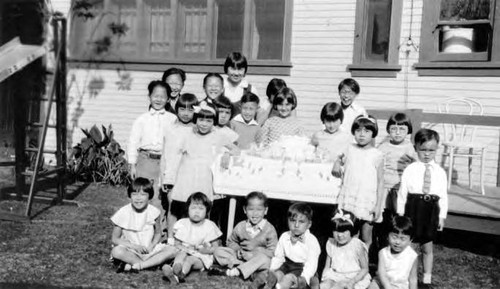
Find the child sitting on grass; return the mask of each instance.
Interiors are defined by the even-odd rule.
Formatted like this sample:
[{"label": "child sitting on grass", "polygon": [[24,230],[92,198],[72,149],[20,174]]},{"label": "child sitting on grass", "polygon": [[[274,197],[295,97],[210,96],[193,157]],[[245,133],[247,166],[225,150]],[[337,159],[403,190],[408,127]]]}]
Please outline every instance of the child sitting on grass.
[{"label": "child sitting on grass", "polygon": [[219,244],[219,239],[222,233],[218,227],[211,221],[206,218],[210,211],[212,204],[209,198],[201,192],[197,192],[190,195],[186,203],[188,214],[188,218],[184,218],[177,221],[174,226],[173,231],[175,242],[175,246],[178,250],[172,266],[168,265],[163,265],[162,270],[164,275],[172,284],[183,282],[185,277],[193,270],[203,270],[210,267],[213,262],[213,253]]},{"label": "child sitting on grass", "polygon": [[289,231],[283,233],[279,239],[278,244],[271,262],[268,276],[264,286],[265,289],[275,288],[280,289],[294,288],[303,289],[307,288],[312,285],[311,281],[315,276],[318,264],[318,259],[321,251],[320,246],[315,236],[308,231],[312,224],[313,211],[309,205],[305,203],[294,203],[289,207],[288,214],[288,223]]},{"label": "child sitting on grass", "polygon": [[252,192],[246,196],[246,203],[243,209],[248,219],[237,224],[227,242],[227,247],[220,247],[215,250],[214,256],[218,264],[230,268],[226,270],[217,270],[215,268],[208,273],[214,275],[240,276],[244,279],[249,278],[255,272],[261,270],[268,269],[278,241],[277,234],[274,226],[265,219],[268,209],[267,196],[260,192]]},{"label": "child sitting on grass", "polygon": [[410,246],[412,239],[412,223],[410,218],[401,216],[395,216],[392,220],[392,227],[388,237],[389,245],[378,252],[379,256],[377,277],[372,280],[369,289],[389,288],[402,289],[417,289],[417,279],[418,255]]},{"label": "child sitting on grass", "polygon": [[159,243],[161,238],[160,217],[160,210],[148,203],[154,195],[153,183],[147,179],[139,177],[135,179],[129,187],[127,193],[132,203],[126,205],[118,210],[110,219],[113,223],[112,242],[114,246],[111,252],[111,257],[122,262],[117,272],[130,271],[137,271],[162,264],[170,257],[172,257],[165,244]]}]

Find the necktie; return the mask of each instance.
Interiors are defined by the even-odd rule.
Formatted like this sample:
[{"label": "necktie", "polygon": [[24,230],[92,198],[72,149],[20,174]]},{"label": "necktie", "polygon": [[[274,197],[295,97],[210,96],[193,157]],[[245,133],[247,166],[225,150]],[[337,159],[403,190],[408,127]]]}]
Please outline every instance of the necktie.
[{"label": "necktie", "polygon": [[431,173],[430,164],[425,164],[425,169],[423,181],[423,186],[422,190],[423,194],[429,194],[430,190],[431,182]]}]

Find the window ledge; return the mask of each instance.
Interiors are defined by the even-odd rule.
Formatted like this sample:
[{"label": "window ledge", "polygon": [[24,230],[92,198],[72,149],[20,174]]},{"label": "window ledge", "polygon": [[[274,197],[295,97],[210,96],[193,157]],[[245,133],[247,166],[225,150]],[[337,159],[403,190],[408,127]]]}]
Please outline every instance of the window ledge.
[{"label": "window ledge", "polygon": [[370,64],[364,65],[356,64],[352,64],[347,66],[347,70],[350,71],[353,77],[368,77],[391,78],[395,78],[398,72],[402,70],[400,65],[390,65]]},{"label": "window ledge", "polygon": [[[89,65],[97,66],[101,69],[115,69],[117,68],[131,70],[147,71],[162,72],[168,68],[174,66],[182,69],[189,73],[206,73],[213,72],[224,73],[223,68],[224,59],[208,61],[184,60],[180,61],[172,60],[151,61],[137,60],[131,60],[123,61],[123,59],[119,60],[96,60],[77,58],[68,58],[68,68],[84,68],[89,67]],[[249,61],[249,65],[248,74],[253,75],[257,74],[289,76],[292,66],[291,62],[284,62],[273,60],[267,61]]]},{"label": "window ledge", "polygon": [[477,77],[478,76],[489,76],[496,77],[500,76],[500,62],[421,62],[423,63],[418,63],[413,66],[418,72],[418,76],[462,76],[466,77],[471,76]]}]

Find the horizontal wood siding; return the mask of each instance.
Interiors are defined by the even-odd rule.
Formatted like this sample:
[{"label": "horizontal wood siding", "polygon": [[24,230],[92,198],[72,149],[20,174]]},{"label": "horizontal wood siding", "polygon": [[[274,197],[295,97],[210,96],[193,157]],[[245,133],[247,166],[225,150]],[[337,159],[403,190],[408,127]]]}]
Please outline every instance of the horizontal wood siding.
[{"label": "horizontal wood siding", "polygon": [[[319,112],[324,103],[331,101],[338,101],[337,85],[343,79],[351,75],[345,68],[352,62],[355,16],[355,0],[294,0],[294,8],[292,34],[291,61],[293,65],[290,76],[281,77],[296,91],[298,98],[297,115],[303,122],[309,133],[321,128]],[[146,87],[150,80],[160,79],[162,72],[127,71],[132,79],[130,90],[118,90],[119,75],[116,70],[100,70],[95,64],[90,69],[83,65],[79,68],[70,70],[68,74],[69,98],[68,127],[70,131],[69,137],[72,144],[78,143],[82,135],[79,128],[88,128],[94,124],[112,124],[118,141],[125,147],[133,120],[146,110],[148,104]],[[357,101],[368,109],[393,109],[420,108],[426,111],[437,111],[436,104],[450,97],[471,97],[485,104],[485,115],[500,115],[500,77],[420,77],[412,67],[418,60],[418,51],[411,50],[410,53],[400,52],[399,63],[402,67],[396,78],[356,78],[362,89]],[[478,141],[489,144],[486,167],[486,180],[488,185],[494,185],[497,179],[499,128],[484,127],[479,129],[477,136]],[[405,43],[410,34],[415,44],[419,45],[420,25],[422,14],[422,0],[415,0],[411,10],[411,1],[404,1],[400,43]],[[184,92],[192,92],[202,98],[202,74],[188,74]],[[247,75],[248,80],[264,95],[268,81],[275,76],[261,75]],[[465,183],[467,179],[465,160],[458,160],[457,173],[459,183]],[[57,0],[52,4],[67,10],[69,1]],[[380,132],[379,142],[385,135],[385,121],[380,121]],[[104,87],[92,95],[89,83]],[[476,181],[480,162],[474,162],[473,170]],[[442,131],[441,125],[434,125],[438,131]],[[413,21],[410,26],[412,13]]]}]

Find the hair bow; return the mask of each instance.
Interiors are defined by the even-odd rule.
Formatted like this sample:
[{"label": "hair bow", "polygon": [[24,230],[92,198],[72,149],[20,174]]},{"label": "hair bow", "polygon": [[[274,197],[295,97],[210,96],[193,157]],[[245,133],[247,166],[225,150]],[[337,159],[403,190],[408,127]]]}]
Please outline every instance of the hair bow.
[{"label": "hair bow", "polygon": [[208,105],[206,101],[201,101],[198,106],[193,106],[194,111],[195,113],[199,113],[202,110],[206,110],[212,112],[214,114],[216,114],[216,112],[214,108]]},{"label": "hair bow", "polygon": [[336,213],[332,219],[333,220],[339,219],[345,221],[349,223],[353,226],[354,226],[354,223],[352,219],[350,214],[344,214],[344,213],[340,208],[337,213]]}]

